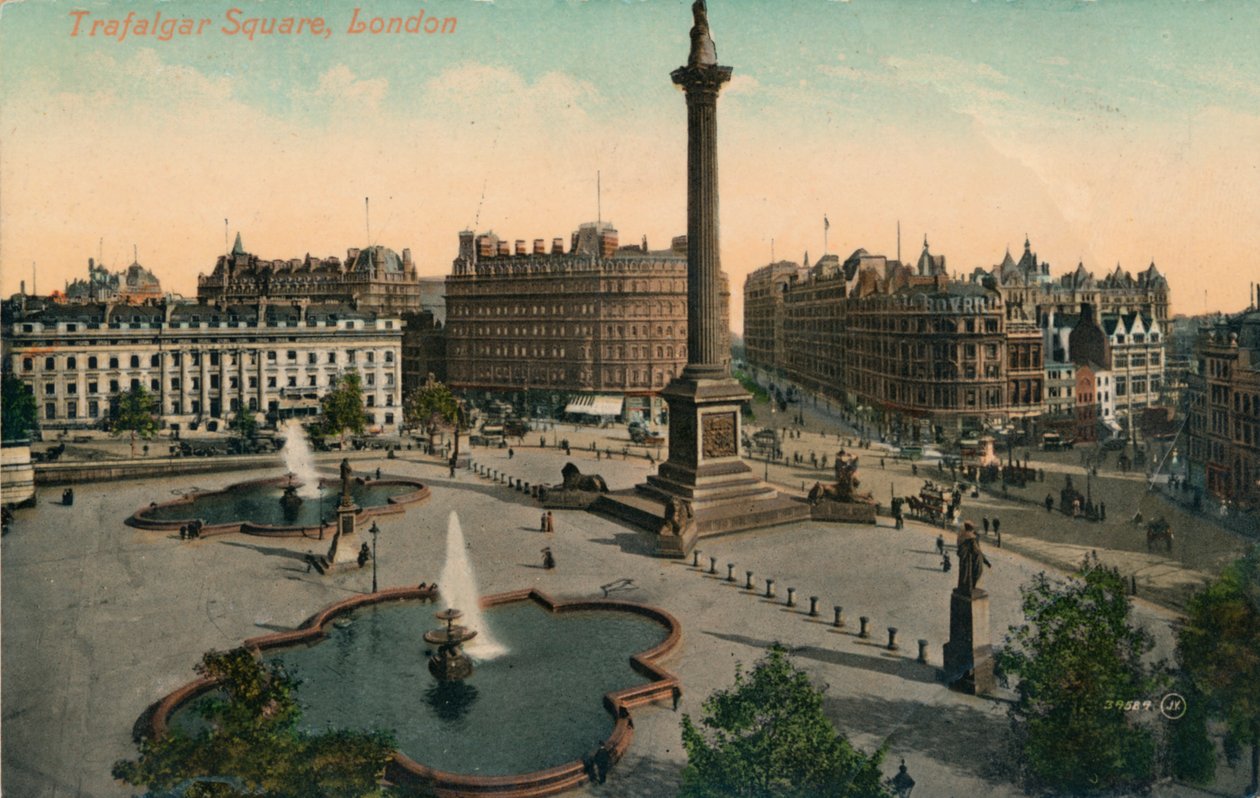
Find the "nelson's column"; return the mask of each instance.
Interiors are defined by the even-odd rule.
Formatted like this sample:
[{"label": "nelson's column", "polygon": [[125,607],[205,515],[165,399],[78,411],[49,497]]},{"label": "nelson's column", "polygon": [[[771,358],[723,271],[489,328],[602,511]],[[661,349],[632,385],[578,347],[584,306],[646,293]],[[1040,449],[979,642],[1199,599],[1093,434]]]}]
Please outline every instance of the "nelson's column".
[{"label": "nelson's column", "polygon": [[672,81],[685,90],[688,113],[688,361],[682,373],[661,392],[669,408],[669,456],[657,473],[633,491],[610,497],[597,508],[658,532],[657,553],[664,556],[684,556],[698,537],[808,519],[809,505],[786,498],[754,475],[738,454],[741,437],[740,407],[750,397],[730,375],[726,362],[720,278],[716,113],[717,98],[722,85],[731,78],[732,67],[718,65],[704,0],[695,0],[689,62],[671,73]]}]

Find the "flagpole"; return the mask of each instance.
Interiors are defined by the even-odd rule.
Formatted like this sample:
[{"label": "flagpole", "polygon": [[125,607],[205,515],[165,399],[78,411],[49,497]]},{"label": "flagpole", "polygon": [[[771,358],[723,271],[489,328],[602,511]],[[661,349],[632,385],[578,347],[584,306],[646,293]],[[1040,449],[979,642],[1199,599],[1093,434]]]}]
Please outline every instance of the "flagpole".
[{"label": "flagpole", "polygon": [[824,248],[823,252],[825,258],[828,252],[828,236],[829,226],[830,226],[828,217],[824,214]]}]

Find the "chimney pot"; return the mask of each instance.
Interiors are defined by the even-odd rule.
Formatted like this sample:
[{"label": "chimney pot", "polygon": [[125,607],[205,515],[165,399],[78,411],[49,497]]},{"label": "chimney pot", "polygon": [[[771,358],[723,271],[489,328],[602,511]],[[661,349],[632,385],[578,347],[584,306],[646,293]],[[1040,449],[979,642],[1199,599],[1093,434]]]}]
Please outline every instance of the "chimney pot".
[{"label": "chimney pot", "polygon": [[526,253],[525,245],[525,241],[519,239],[515,241],[515,256],[524,256]]},{"label": "chimney pot", "polygon": [[533,239],[533,254],[538,255],[546,255],[545,240],[541,238]]},{"label": "chimney pot", "polygon": [[554,237],[552,243],[552,255],[559,255],[564,254],[563,239],[559,237]]}]

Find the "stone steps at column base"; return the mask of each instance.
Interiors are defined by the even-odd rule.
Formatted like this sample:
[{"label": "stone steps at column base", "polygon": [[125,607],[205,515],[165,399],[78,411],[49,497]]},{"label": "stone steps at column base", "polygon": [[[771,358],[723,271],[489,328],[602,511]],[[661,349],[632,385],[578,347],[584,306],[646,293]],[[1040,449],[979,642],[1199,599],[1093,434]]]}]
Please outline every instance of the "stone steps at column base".
[{"label": "stone steps at column base", "polygon": [[652,489],[639,488],[603,494],[591,507],[590,511],[619,520],[653,535],[656,541],[655,554],[664,557],[684,557],[689,553],[696,539],[810,520],[810,506],[804,501],[781,495],[770,488],[768,499],[762,491],[714,505],[697,512],[694,527],[682,536],[660,536],[659,531],[663,521],[665,500]]}]

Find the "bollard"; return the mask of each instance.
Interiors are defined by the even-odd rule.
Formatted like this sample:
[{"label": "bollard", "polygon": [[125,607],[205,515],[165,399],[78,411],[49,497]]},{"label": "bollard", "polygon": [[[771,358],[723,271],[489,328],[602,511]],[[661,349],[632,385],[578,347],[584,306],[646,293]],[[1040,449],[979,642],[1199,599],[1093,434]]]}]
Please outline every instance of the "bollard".
[{"label": "bollard", "polygon": [[766,585],[765,598],[774,598],[776,594],[775,587],[775,580],[771,578],[766,578]]},{"label": "bollard", "polygon": [[844,628],[843,614],[843,610],[842,606],[834,606],[833,608],[834,614],[833,627],[838,628]]},{"label": "bollard", "polygon": [[733,574],[734,564],[727,563],[728,573],[726,579],[727,582],[734,582],[735,580]]},{"label": "bollard", "polygon": [[1131,576],[1131,594],[1135,596],[1137,595],[1137,587],[1136,576],[1135,574]]},{"label": "bollard", "polygon": [[792,607],[796,606],[796,602],[795,597],[796,587],[787,587],[787,599],[786,604],[788,607]]},{"label": "bollard", "polygon": [[809,616],[813,617],[817,617],[819,615],[818,608],[818,604],[819,598],[816,596],[810,596],[810,603]]},{"label": "bollard", "polygon": [[925,639],[918,639],[918,652],[917,661],[920,663],[927,663],[927,651],[928,641]]},{"label": "bollard", "polygon": [[860,616],[860,630],[858,636],[861,638],[869,638],[870,634],[868,628],[869,618],[866,616]]},{"label": "bollard", "polygon": [[693,560],[692,567],[699,567],[699,558],[702,550],[695,549],[693,553]]},{"label": "bollard", "polygon": [[711,574],[716,574],[716,562],[717,558],[713,556],[709,556],[710,563],[708,573]]},{"label": "bollard", "polygon": [[531,487],[530,483],[526,482],[524,484],[524,489],[523,487],[524,492],[529,493],[533,495],[531,491]]},{"label": "bollard", "polygon": [[753,579],[753,572],[749,571],[746,571],[746,583],[745,590],[754,590]]},{"label": "bollard", "polygon": [[900,649],[896,642],[896,637],[898,628],[889,626],[891,627],[887,627],[888,635],[888,642],[887,649],[891,651],[896,651]]}]

